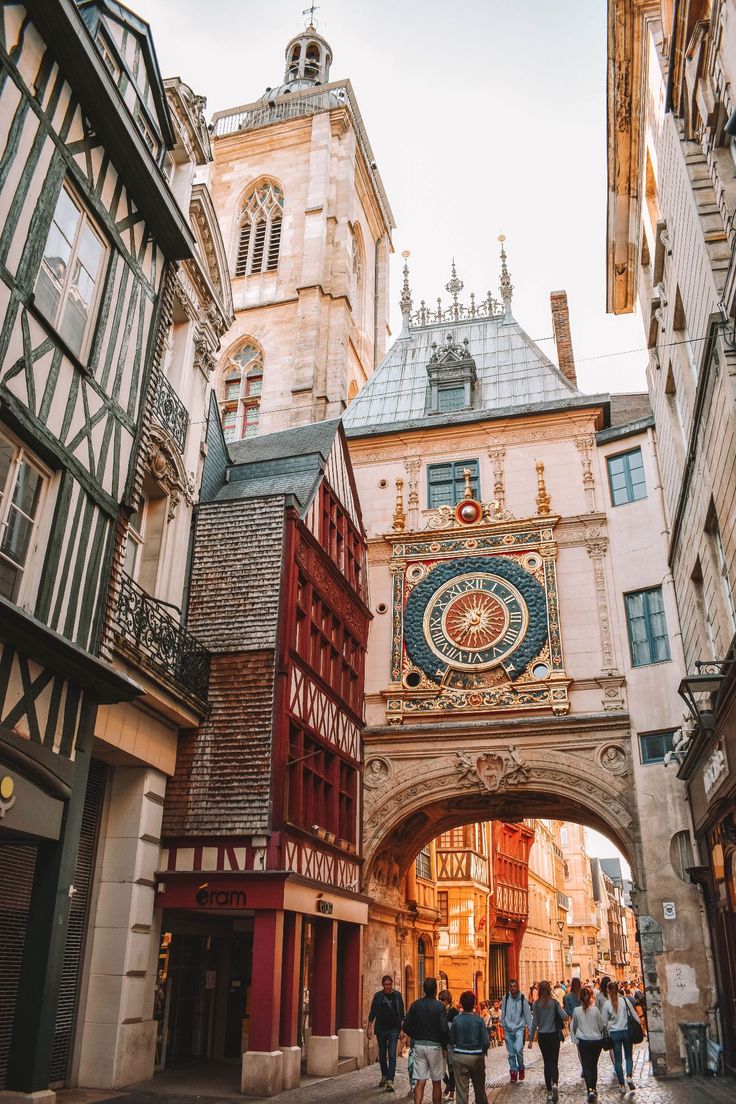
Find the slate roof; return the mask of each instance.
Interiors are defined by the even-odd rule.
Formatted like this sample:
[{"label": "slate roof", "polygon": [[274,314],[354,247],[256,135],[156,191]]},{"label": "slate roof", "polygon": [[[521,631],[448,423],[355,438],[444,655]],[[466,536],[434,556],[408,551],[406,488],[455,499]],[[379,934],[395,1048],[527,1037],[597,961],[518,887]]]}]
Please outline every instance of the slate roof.
[{"label": "slate roof", "polygon": [[217,488],[209,488],[207,501],[220,502],[260,498],[266,496],[292,496],[302,514],[307,510],[315,492],[334,444],[340,420],[326,421],[230,443],[228,447],[231,463],[227,470],[227,480]]},{"label": "slate roof", "polygon": [[[395,342],[371,378],[343,415],[346,432],[351,436],[402,428],[460,423],[485,417],[522,411],[531,407],[571,406],[589,403],[591,398],[572,385],[512,316],[508,315],[411,327]],[[470,354],[475,362],[478,378],[473,409],[436,415],[426,415],[427,387],[427,366],[435,343],[440,347],[446,340],[449,333],[458,345],[468,338]]]}]

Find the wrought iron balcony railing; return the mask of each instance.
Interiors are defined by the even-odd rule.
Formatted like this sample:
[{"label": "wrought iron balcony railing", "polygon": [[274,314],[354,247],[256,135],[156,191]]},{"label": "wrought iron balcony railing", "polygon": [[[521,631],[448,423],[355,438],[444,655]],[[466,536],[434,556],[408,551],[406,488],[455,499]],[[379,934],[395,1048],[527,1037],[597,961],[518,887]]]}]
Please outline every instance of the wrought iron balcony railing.
[{"label": "wrought iron balcony railing", "polygon": [[131,579],[123,573],[117,609],[116,626],[123,639],[139,651],[163,674],[176,681],[201,700],[206,700],[209,679],[210,655],[207,649],[167,612],[163,604],[150,596]]},{"label": "wrought iron balcony railing", "polygon": [[189,421],[189,414],[181,400],[165,376],[161,374],[154,407],[154,414],[161,424],[171,435],[183,453]]}]

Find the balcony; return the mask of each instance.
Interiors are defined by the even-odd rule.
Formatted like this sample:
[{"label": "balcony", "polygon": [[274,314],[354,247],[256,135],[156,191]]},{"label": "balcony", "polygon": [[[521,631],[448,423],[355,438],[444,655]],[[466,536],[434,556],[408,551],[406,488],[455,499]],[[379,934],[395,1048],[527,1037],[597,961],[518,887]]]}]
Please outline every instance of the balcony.
[{"label": "balcony", "polygon": [[163,604],[150,596],[131,579],[123,573],[115,619],[117,632],[123,642],[129,645],[156,673],[202,701],[206,700],[209,680],[210,654],[167,610]]},{"label": "balcony", "polygon": [[166,429],[178,446],[180,451],[184,451],[189,421],[189,414],[181,400],[165,376],[161,375],[154,403],[154,415],[161,425]]},{"label": "balcony", "polygon": [[559,909],[569,912],[571,907],[571,899],[559,890],[557,893],[557,905]]}]

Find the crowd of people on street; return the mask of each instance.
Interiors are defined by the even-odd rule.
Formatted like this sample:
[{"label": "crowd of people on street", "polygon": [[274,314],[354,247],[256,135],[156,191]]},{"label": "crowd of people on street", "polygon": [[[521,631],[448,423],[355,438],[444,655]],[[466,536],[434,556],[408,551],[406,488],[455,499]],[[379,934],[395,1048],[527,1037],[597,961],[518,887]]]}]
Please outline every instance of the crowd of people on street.
[{"label": "crowd of people on street", "polygon": [[561,1044],[569,1038],[577,1050],[588,1103],[597,1102],[598,1067],[602,1052],[609,1052],[621,1095],[636,1091],[633,1075],[633,1046],[644,1039],[644,993],[638,982],[618,982],[607,976],[583,983],[579,977],[553,984],[546,980],[533,983],[527,996],[521,990],[518,979],[510,979],[503,1000],[479,1001],[475,992],[466,989],[455,1003],[449,989],[439,991],[436,978],[425,978],[422,997],[412,1003],[407,1013],[390,974],[382,977],[382,987],[374,996],[368,1017],[368,1034],[376,1036],[381,1073],[379,1088],[393,1094],[398,1048],[406,1047],[410,1086],[408,1097],[421,1104],[427,1082],[431,1082],[432,1104],[442,1104],[442,1098],[468,1104],[471,1083],[477,1104],[488,1104],[485,1089],[485,1057],[491,1046],[506,1045],[511,1083],[524,1082],[526,1073],[524,1050],[537,1044],[542,1056],[547,1102],[559,1101],[559,1057]]}]

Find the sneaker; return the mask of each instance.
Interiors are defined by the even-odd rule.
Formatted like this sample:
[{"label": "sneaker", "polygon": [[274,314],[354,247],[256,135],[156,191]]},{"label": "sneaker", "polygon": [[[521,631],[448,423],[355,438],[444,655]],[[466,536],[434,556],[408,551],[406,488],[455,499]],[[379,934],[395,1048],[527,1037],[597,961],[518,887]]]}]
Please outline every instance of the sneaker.
[{"label": "sneaker", "polygon": [[627,1083],[629,1090],[634,1091],[635,1091],[635,1084],[632,1076],[627,1078]]},{"label": "sneaker", "polygon": [[387,1079],[386,1082],[385,1089],[386,1093],[394,1093],[395,1091],[393,1081]]},{"label": "sneaker", "polygon": [[387,1078],[383,1076],[382,1076],[379,1082],[378,1087],[379,1089],[385,1087],[387,1082]]},{"label": "sneaker", "polygon": [[595,1104],[596,1098],[597,1100],[597,1095],[595,1090],[588,1090],[587,1099],[588,1104]]},{"label": "sneaker", "polygon": [[516,1070],[511,1070],[510,1073],[510,1081],[513,1083],[517,1082],[518,1074]]},{"label": "sneaker", "polygon": [[548,1090],[546,1098],[547,1102],[547,1104],[551,1104],[552,1100],[553,1100],[552,1091]]},{"label": "sneaker", "polygon": [[619,1086],[619,1092],[622,1096],[626,1094],[627,1090],[626,1086],[622,1083]]},{"label": "sneaker", "polygon": [[558,1085],[553,1085],[551,1092],[551,1099],[553,1104],[557,1104],[559,1098],[558,1089]]},{"label": "sneaker", "polygon": [[518,1080],[520,1081],[524,1081],[525,1077],[525,1067],[521,1067],[518,1072]]}]

